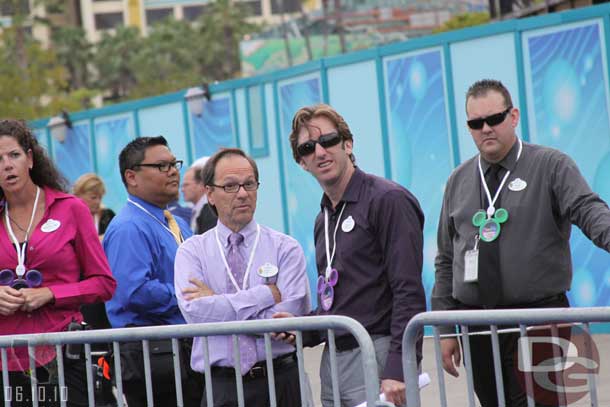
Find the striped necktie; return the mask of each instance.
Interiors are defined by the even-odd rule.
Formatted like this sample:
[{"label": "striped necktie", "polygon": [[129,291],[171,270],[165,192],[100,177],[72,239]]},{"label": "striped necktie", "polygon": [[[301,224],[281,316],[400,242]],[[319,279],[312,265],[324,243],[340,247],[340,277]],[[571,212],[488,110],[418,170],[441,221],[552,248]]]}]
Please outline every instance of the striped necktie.
[{"label": "striped necktie", "polygon": [[175,219],[169,210],[163,210],[164,216],[168,223],[168,226],[178,245],[180,245],[184,240],[182,234],[178,225]]}]

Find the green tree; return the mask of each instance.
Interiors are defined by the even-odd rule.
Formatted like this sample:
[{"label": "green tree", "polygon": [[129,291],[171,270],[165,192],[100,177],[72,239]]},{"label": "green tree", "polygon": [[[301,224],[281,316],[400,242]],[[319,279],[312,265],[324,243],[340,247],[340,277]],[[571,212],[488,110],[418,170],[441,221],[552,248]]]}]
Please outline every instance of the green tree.
[{"label": "green tree", "polygon": [[148,37],[141,42],[141,48],[136,52],[131,63],[136,83],[128,97],[135,98],[150,96],[168,92],[200,84],[201,80],[197,63],[197,59],[192,47],[198,40],[195,31],[188,22],[180,21],[170,18],[155,25],[151,30]]},{"label": "green tree", "polygon": [[[118,101],[127,96],[136,84],[136,74],[134,70],[134,62],[136,55],[143,46],[143,41],[137,28],[131,27],[119,27],[114,34],[105,32],[95,49],[94,66],[97,73],[97,86],[110,94],[110,99]],[[155,69],[152,66],[148,69]]]},{"label": "green tree", "polygon": [[[32,119],[55,114],[62,108],[78,110],[82,109],[77,98],[70,94],[63,91],[67,85],[67,73],[63,66],[59,63],[53,51],[43,49],[40,44],[28,37],[20,38],[16,29],[12,27],[4,29],[0,38],[0,89],[2,89],[0,100],[0,117],[12,117],[24,119]],[[20,49],[20,57],[27,63],[23,67],[16,59],[16,48]],[[78,98],[83,97],[82,93]]]},{"label": "green tree", "polygon": [[207,81],[229,79],[240,75],[239,43],[244,35],[259,32],[259,26],[246,21],[247,14],[245,8],[238,4],[233,4],[231,0],[217,0],[209,5],[198,21],[197,28],[197,40],[194,44],[200,70],[199,75]]},{"label": "green tree", "polygon": [[453,16],[448,20],[440,27],[434,30],[435,33],[450,31],[468,27],[470,27],[488,23],[490,20],[490,15],[486,12],[472,12]]},{"label": "green tree", "polygon": [[92,45],[88,41],[84,30],[80,27],[59,27],[53,30],[52,38],[53,48],[57,56],[58,60],[67,70],[69,76],[67,90],[72,91],[78,89],[87,87],[90,81],[90,72],[89,65],[93,55]]}]

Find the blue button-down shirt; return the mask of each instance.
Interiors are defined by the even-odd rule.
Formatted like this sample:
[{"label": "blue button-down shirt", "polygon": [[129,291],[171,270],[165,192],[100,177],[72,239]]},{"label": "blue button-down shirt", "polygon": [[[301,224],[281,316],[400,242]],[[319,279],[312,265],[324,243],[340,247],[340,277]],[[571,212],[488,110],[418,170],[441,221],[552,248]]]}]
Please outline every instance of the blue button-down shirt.
[{"label": "blue button-down shirt", "polygon": [[[167,224],[162,209],[130,194],[129,199],[141,205],[148,213],[129,202],[111,222],[104,237],[103,244],[112,272],[117,282],[117,289],[113,298],[105,304],[109,320],[113,327],[123,327],[127,325],[136,325],[141,326],[185,323],[178,306],[174,288],[174,260],[178,246],[171,232],[163,226]],[[189,227],[182,219],[175,217],[185,239],[193,235]]]}]

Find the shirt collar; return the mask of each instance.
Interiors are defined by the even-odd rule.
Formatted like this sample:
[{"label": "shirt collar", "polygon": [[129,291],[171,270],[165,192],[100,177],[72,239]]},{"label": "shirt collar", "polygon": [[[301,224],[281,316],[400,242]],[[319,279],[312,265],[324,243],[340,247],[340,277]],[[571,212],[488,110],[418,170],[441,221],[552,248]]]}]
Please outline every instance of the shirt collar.
[{"label": "shirt collar", "polygon": [[208,195],[204,194],[202,196],[193,207],[195,213],[199,213],[200,211],[204,206],[207,202],[207,196]]},{"label": "shirt collar", "polygon": [[136,202],[144,208],[151,214],[160,221],[165,224],[166,220],[164,214],[164,210],[167,208],[161,208],[146,201],[132,194],[128,194],[128,198],[132,201]]},{"label": "shirt collar", "polygon": [[[238,232],[244,236],[244,245],[247,249],[252,244],[255,238],[257,227],[257,222],[254,219]],[[218,219],[217,226],[218,235],[221,243],[223,247],[227,248],[229,244],[228,239],[229,235],[233,233],[233,231],[223,224],[220,219]]]},{"label": "shirt collar", "polygon": [[[512,172],[516,166],[517,158],[519,147],[519,142],[516,138],[515,141],[508,153],[501,161],[497,163],[503,168],[507,170]],[[492,164],[488,162],[481,156],[481,167],[485,175]]]},{"label": "shirt collar", "polygon": [[[365,173],[356,166],[355,165],[355,170],[350,179],[342,197],[340,202],[358,202],[361,192],[362,187],[364,183]],[[327,208],[332,210],[332,204],[330,200],[326,194],[323,194],[322,199],[320,204],[322,209]]]}]

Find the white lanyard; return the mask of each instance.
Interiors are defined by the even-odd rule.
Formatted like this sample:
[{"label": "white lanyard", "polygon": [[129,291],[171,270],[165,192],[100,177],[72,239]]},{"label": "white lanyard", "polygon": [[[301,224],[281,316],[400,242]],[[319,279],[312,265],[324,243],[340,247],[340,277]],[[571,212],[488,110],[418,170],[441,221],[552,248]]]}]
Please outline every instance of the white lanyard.
[{"label": "white lanyard", "polygon": [[[507,171],[500,184],[492,200],[491,195],[485,179],[481,164],[481,157],[479,153],[478,160],[478,167],[483,187],[486,194],[487,199],[489,203],[487,210],[487,217],[490,218],[495,213],[495,209],[494,205],[504,185],[510,174],[510,171]],[[519,159],[522,152],[522,141],[518,138],[519,146],[518,152],[515,164]]]},{"label": "white lanyard", "polygon": [[232,283],[237,291],[244,290],[246,289],[247,284],[250,271],[253,261],[256,250],[259,242],[260,234],[260,227],[257,223],[257,231],[254,244],[251,251],[243,281],[242,288],[239,287],[229,266],[226,259],[222,245],[219,238],[218,231],[218,227],[215,228],[215,235],[221,257],[225,266],[228,275]]},{"label": "white lanyard", "polygon": [[333,248],[332,253],[330,252],[329,241],[329,229],[328,210],[325,206],[324,211],[324,216],[325,238],[325,247],[326,251],[327,265],[325,275],[327,282],[330,277],[330,273],[332,266],[332,262],[334,258],[336,251],[336,236],[339,224],[344,210],[347,204],[344,202],[335,226],[333,234]]},{"label": "white lanyard", "polygon": [[169,227],[168,227],[156,217],[145,208],[141,205],[139,203],[135,202],[129,198],[128,197],[128,202],[132,204],[147,214],[154,219],[162,226],[174,237],[175,242],[175,238],[173,233]]},{"label": "white lanyard", "polygon": [[37,186],[37,190],[35,199],[29,224],[27,229],[25,233],[25,238],[23,244],[20,244],[13,231],[10,222],[9,213],[8,202],[5,203],[5,221],[9,233],[11,238],[16,246],[17,252],[18,264],[15,270],[18,278],[22,278],[26,271],[25,264],[25,256],[27,243],[29,234],[33,224],[40,194],[40,187]]}]

